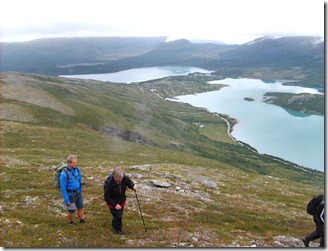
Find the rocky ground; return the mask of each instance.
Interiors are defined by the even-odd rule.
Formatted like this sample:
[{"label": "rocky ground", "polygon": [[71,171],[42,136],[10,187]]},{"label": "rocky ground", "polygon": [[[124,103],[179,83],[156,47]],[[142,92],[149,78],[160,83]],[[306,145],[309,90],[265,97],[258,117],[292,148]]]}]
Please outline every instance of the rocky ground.
[{"label": "rocky ground", "polygon": [[[267,215],[282,216],[289,207],[282,202],[265,201],[256,195],[269,189],[271,192],[293,196],[294,187],[289,187],[287,192],[283,179],[266,176],[255,178],[251,175],[231,170],[230,172],[201,167],[193,169],[189,166],[165,163],[167,164],[154,164],[122,166],[123,171],[136,183],[138,188],[137,192],[145,223],[145,228],[142,223],[135,194],[131,191],[127,191],[128,200],[125,211],[126,217],[124,224],[126,235],[119,237],[120,247],[304,247],[300,236],[290,236],[288,229],[285,234],[275,234],[265,229],[257,231],[238,228],[234,218],[229,216],[229,210],[240,211],[241,215],[252,211],[256,212],[265,211]],[[62,198],[57,196],[52,202],[44,199],[52,196],[39,194],[35,196],[31,195],[24,196],[16,202],[5,203],[14,196],[15,191],[6,190],[2,192],[4,200],[0,205],[2,227],[8,231],[25,227],[36,229],[41,226],[41,222],[28,223],[18,217],[12,218],[6,217],[8,210],[18,210],[22,207],[29,211],[46,206],[60,222],[67,217],[61,208]],[[84,196],[87,219],[92,224],[99,221],[99,209],[104,208],[102,190],[104,181],[113,168],[98,166],[95,173],[95,167],[81,167],[85,183]],[[72,239],[64,237],[57,242],[59,247],[70,245],[75,246],[84,244],[71,244]],[[54,167],[45,167],[38,170],[38,173],[43,173],[50,177]],[[208,217],[222,218],[222,222],[218,224],[212,223],[218,219],[197,218],[208,213],[213,210]],[[297,219],[306,213],[296,209],[289,218]],[[1,176],[2,181],[8,181],[9,176],[2,171]],[[318,242],[311,243],[312,248],[318,246]],[[12,246],[6,240],[3,246]],[[233,184],[242,189],[232,189]],[[229,221],[233,222],[234,226],[229,226]],[[104,217],[109,219],[107,212]],[[147,233],[144,232],[146,227]]]},{"label": "rocky ground", "polygon": [[[217,197],[223,198],[222,203],[231,198],[238,200],[238,204],[244,204],[244,207],[256,208],[254,199],[247,195],[228,193],[223,190],[231,183],[238,182],[239,176],[238,172],[233,171],[226,173],[215,170],[201,168],[197,168],[190,172],[190,167],[181,165],[171,164],[147,164],[145,165],[135,165],[127,167],[121,166],[125,173],[137,184],[140,203],[147,230],[154,217],[160,217],[160,221],[173,225],[165,229],[165,238],[162,242],[170,242],[169,247],[304,247],[300,237],[295,237],[286,235],[268,236],[264,233],[260,233],[249,232],[239,229],[232,230],[227,234],[231,240],[230,243],[223,241],[221,236],[218,238],[217,233],[221,226],[214,227],[212,226],[208,227],[200,225],[191,229],[185,229],[185,226],[179,228],[179,222],[192,221],[193,211],[206,212],[211,204],[218,204]],[[147,232],[136,238],[131,233],[121,237],[125,242],[127,247],[140,247],[156,245],[161,238],[157,237],[163,235],[162,229],[154,229],[151,227]],[[263,176],[262,178],[255,180],[247,184],[243,184],[243,190],[255,190],[262,191],[268,187],[283,192],[283,188],[279,189],[276,185],[280,185],[281,180],[277,178]],[[98,175],[91,176],[85,175],[86,186],[95,185],[102,189],[104,179],[111,170],[110,168],[98,167]],[[128,193],[128,202],[125,210],[139,213],[136,199],[135,199],[132,191]],[[282,213],[278,210],[284,211],[280,207],[269,202],[262,202],[263,207],[267,207],[268,213]],[[88,196],[86,191],[86,205],[98,201],[98,197]],[[88,174],[92,167],[85,167],[84,172]],[[317,242],[311,244],[312,248],[318,246]],[[169,209],[162,215],[163,208]],[[142,231],[142,222],[140,221],[140,231]],[[160,207],[157,213],[155,207]],[[292,188],[288,191],[292,195]],[[247,174],[243,179],[248,179]],[[294,212],[296,216],[300,212]],[[127,223],[126,229],[129,227],[129,223]],[[254,204],[248,202],[253,200]],[[195,207],[193,202],[197,202]]]}]

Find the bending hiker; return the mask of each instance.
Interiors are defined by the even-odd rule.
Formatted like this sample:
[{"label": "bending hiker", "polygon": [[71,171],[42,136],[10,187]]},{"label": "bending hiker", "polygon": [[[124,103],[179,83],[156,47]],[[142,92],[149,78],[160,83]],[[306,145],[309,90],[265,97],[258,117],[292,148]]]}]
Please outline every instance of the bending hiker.
[{"label": "bending hiker", "polygon": [[80,168],[77,165],[77,158],[74,154],[67,157],[67,165],[61,173],[60,178],[60,190],[63,196],[64,202],[67,207],[67,214],[71,225],[77,225],[74,221],[74,214],[76,211],[81,223],[85,223],[84,208],[84,204],[82,194],[82,185],[85,185],[82,182],[82,176],[80,172]]},{"label": "bending hiker", "polygon": [[113,171],[107,178],[104,185],[104,198],[110,210],[110,212],[113,217],[112,222],[112,231],[116,234],[124,234],[122,227],[123,210],[126,203],[126,197],[125,192],[127,187],[136,191],[137,187],[132,181],[132,180],[125,175],[120,168],[116,167]]},{"label": "bending hiker", "polygon": [[313,219],[316,225],[316,230],[308,235],[304,238],[302,240],[305,246],[305,247],[309,247],[310,240],[311,241],[313,241],[321,237],[320,242],[320,247],[324,247],[324,196],[322,195],[317,195],[309,202],[307,208],[307,212],[311,215],[313,215]]}]

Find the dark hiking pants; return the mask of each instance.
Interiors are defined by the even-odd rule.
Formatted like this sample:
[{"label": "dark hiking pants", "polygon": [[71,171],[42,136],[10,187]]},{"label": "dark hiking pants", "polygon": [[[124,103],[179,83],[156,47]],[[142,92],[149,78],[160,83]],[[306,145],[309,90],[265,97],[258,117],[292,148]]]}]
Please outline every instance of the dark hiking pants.
[{"label": "dark hiking pants", "polygon": [[110,208],[110,212],[113,217],[112,224],[112,228],[117,231],[122,231],[122,224],[123,212],[123,208],[119,210],[114,209]]},{"label": "dark hiking pants", "polygon": [[320,247],[324,247],[324,226],[322,224],[318,224],[316,229],[315,231],[311,233],[307,236],[305,238],[306,241],[313,241],[319,238],[321,238],[320,241]]}]

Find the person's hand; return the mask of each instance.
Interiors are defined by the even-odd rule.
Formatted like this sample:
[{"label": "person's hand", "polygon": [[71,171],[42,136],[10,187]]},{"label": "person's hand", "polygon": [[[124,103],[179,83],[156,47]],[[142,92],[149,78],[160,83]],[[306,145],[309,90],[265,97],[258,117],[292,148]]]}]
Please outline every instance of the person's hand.
[{"label": "person's hand", "polygon": [[116,211],[117,210],[123,209],[122,208],[118,203],[115,207]]},{"label": "person's hand", "polygon": [[137,191],[135,190],[137,190],[137,186],[135,184],[133,187],[133,190]]}]

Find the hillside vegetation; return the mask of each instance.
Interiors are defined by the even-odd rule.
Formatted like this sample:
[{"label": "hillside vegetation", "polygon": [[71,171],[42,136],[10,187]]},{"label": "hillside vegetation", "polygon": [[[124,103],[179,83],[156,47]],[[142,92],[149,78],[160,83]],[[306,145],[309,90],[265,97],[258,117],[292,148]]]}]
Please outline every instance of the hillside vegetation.
[{"label": "hillside vegetation", "polygon": [[318,94],[311,94],[305,93],[297,94],[285,93],[281,93],[269,92],[264,95],[269,98],[265,100],[266,103],[278,105],[286,109],[292,110],[300,112],[309,114],[313,114],[324,115],[324,111],[325,107],[324,102],[324,95]]},{"label": "hillside vegetation", "polygon": [[[302,247],[300,238],[314,230],[314,224],[305,209],[308,201],[315,194],[324,193],[324,174],[271,156],[258,154],[251,149],[230,139],[227,134],[227,124],[220,116],[186,104],[164,100],[179,95],[221,89],[222,85],[211,85],[194,75],[166,78],[142,83],[127,85],[105,82],[48,77],[31,74],[7,73],[1,75],[1,174],[1,246],[8,247],[240,247]],[[85,182],[84,195],[86,217],[90,224],[70,227],[65,214],[61,207],[62,201],[60,192],[54,189],[52,180],[53,166],[65,160],[69,154],[77,154]],[[116,166],[120,166],[137,184],[139,198],[147,229],[145,234],[133,191],[127,193],[128,201],[123,222],[126,236],[114,236],[111,231],[111,218],[103,200],[103,183],[109,172]]]}]

